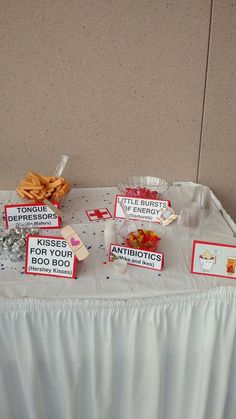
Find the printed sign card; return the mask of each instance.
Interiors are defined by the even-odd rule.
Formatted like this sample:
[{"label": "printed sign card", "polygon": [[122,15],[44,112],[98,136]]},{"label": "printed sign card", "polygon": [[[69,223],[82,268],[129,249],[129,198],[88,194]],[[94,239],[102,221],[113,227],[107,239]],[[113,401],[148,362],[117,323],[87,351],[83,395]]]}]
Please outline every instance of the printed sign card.
[{"label": "printed sign card", "polygon": [[109,254],[109,260],[112,261],[115,259],[120,259],[127,260],[128,264],[146,268],[161,271],[164,264],[164,257],[163,253],[147,251],[139,249],[136,249],[124,246],[123,245],[111,244]]},{"label": "printed sign card", "polygon": [[70,278],[74,278],[76,274],[76,257],[67,243],[62,237],[32,235],[27,238],[26,259],[25,274],[32,274],[52,276]]},{"label": "printed sign card", "polygon": [[191,269],[191,273],[198,274],[223,277],[234,279],[236,279],[236,246],[232,245],[210,242],[198,241],[194,241],[193,244],[192,254]]},{"label": "printed sign card", "polygon": [[[59,228],[61,220],[58,214],[57,214],[50,208],[47,205],[39,203],[32,204],[25,204],[5,205],[4,210],[5,212],[6,228],[13,228],[20,227],[24,228],[35,227],[42,229]],[[54,205],[58,208],[58,203]]]},{"label": "printed sign card", "polygon": [[119,195],[116,196],[114,215],[115,218],[119,218],[126,219],[124,212],[120,203],[121,202],[123,203],[128,214],[130,219],[146,221],[160,223],[159,219],[158,214],[161,208],[165,208],[170,207],[170,200],[163,200],[140,198],[136,198]]}]

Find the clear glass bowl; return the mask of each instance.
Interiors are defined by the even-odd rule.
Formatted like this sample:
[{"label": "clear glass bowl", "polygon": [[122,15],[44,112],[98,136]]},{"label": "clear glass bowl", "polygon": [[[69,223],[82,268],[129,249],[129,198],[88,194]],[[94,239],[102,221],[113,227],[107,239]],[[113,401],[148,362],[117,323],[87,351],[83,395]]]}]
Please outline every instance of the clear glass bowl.
[{"label": "clear glass bowl", "polygon": [[[130,247],[136,248],[144,250],[157,251],[160,241],[165,235],[166,231],[165,232],[165,227],[158,223],[154,223],[142,221],[128,221],[127,219],[121,227],[119,231],[119,235],[120,235],[123,242]],[[158,240],[155,242],[149,241],[140,242],[136,247],[135,245],[135,241],[133,245],[127,244],[126,241],[131,233],[134,233],[134,238],[136,238],[138,233],[139,233],[139,230],[142,230],[154,232],[158,236]]]},{"label": "clear glass bowl", "polygon": [[121,193],[125,195],[127,188],[145,188],[151,191],[155,191],[159,194],[161,194],[167,191],[169,186],[167,182],[163,179],[149,176],[136,176],[132,177],[129,177],[123,180],[118,184],[118,188]]}]

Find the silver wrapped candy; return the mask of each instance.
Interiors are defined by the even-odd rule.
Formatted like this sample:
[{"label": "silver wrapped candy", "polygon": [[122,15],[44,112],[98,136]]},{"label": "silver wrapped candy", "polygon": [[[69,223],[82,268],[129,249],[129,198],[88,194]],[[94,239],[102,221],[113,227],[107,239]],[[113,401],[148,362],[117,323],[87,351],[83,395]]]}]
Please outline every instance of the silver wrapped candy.
[{"label": "silver wrapped candy", "polygon": [[6,240],[7,245],[10,246],[14,243],[14,239],[13,236],[9,236]]},{"label": "silver wrapped candy", "polygon": [[25,240],[22,238],[20,238],[17,243],[20,248],[21,246],[21,248],[25,246]]},{"label": "silver wrapped candy", "polygon": [[10,255],[9,256],[10,260],[15,262],[24,260],[26,252],[26,247],[27,235],[35,235],[39,234],[39,229],[35,228],[15,228],[7,232],[1,237],[0,238],[0,252],[1,250]]}]

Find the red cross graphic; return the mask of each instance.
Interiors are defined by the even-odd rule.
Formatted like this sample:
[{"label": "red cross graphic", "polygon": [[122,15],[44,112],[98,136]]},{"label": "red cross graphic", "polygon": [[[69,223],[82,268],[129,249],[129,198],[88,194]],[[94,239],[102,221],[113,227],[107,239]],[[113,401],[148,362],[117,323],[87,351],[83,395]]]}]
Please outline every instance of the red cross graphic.
[{"label": "red cross graphic", "polygon": [[112,218],[111,214],[110,213],[107,208],[101,208],[103,209],[99,209],[87,210],[86,212],[90,220],[90,221],[99,220],[107,218]]},{"label": "red cross graphic", "polygon": [[107,211],[106,210],[104,211],[97,209],[95,209],[93,213],[89,213],[89,215],[93,217],[95,216],[100,219],[103,219],[104,218],[103,215],[107,215]]}]

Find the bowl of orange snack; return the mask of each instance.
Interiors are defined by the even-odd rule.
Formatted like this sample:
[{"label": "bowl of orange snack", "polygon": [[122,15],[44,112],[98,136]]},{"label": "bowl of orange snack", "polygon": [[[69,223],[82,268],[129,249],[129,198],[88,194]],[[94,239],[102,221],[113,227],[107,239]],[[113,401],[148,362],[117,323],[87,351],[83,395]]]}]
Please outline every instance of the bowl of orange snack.
[{"label": "bowl of orange snack", "polygon": [[25,178],[22,180],[16,190],[19,195],[23,198],[27,198],[33,201],[37,201],[41,202],[46,199],[53,203],[60,203],[67,192],[68,193],[70,191],[71,187],[70,183],[60,176],[45,176],[35,172],[29,171]]}]

